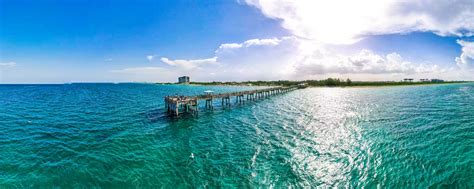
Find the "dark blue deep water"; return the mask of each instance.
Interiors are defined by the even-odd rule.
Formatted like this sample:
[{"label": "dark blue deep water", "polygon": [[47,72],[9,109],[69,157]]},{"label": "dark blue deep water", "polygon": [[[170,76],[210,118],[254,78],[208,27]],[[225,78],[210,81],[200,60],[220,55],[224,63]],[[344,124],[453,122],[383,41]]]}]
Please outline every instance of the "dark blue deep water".
[{"label": "dark blue deep water", "polygon": [[199,94],[209,89],[219,92],[245,90],[247,87],[218,87],[141,84],[68,84],[64,85],[0,85],[0,188],[131,188],[238,187],[242,188],[267,187],[283,188],[292,187],[331,186],[354,188],[411,188],[444,187],[474,188],[474,84],[460,84],[369,88],[309,88],[295,91],[224,110],[216,107],[213,112],[202,111],[198,118],[172,119],[164,115],[163,96],[178,94]]}]

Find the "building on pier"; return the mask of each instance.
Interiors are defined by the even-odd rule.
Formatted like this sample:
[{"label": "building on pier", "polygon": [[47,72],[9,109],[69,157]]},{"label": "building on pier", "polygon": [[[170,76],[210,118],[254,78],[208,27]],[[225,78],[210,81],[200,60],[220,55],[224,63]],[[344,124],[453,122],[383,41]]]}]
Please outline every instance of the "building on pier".
[{"label": "building on pier", "polygon": [[308,86],[308,84],[306,83],[300,83],[296,86],[300,89],[307,88]]}]

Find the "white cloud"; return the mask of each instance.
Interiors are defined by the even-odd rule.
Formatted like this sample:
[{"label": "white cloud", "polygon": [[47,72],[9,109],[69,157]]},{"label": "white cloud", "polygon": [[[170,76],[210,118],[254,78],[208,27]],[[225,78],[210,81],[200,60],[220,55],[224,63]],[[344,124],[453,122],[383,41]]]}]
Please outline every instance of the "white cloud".
[{"label": "white cloud", "polygon": [[151,62],[152,61],[153,61],[156,56],[157,55],[150,55],[146,56],[147,60]]},{"label": "white cloud", "polygon": [[461,40],[456,41],[462,46],[461,53],[460,57],[456,57],[455,60],[458,66],[463,69],[474,69],[474,42],[465,41]]},{"label": "white cloud", "polygon": [[287,70],[281,67],[290,67],[287,63],[291,61],[293,49],[296,48],[296,38],[290,37],[279,39],[253,39],[238,43],[222,44],[219,48],[215,50],[215,56],[211,58],[201,59],[171,59],[164,57],[160,59],[163,63],[169,66],[157,67],[141,67],[127,68],[119,70],[113,70],[110,72],[134,76],[133,80],[144,80],[149,77],[145,75],[155,75],[154,80],[165,81],[175,81],[176,77],[180,75],[190,75],[193,80],[205,81],[222,80],[265,79],[271,79],[275,78],[284,79],[287,75]]},{"label": "white cloud", "polygon": [[404,33],[415,31],[428,31],[433,32],[439,35],[472,36],[474,29],[474,4],[472,0],[415,0],[409,1],[387,0],[363,0],[353,1],[335,0],[331,1],[307,0],[296,1],[292,0],[246,0],[247,4],[257,7],[262,13],[268,17],[281,20],[282,26],[288,30],[294,35],[304,38],[326,43],[343,44],[354,43],[365,36],[370,35]]},{"label": "white cloud", "polygon": [[215,77],[227,80],[263,79],[283,79],[288,78],[292,68],[291,67],[297,52],[296,50],[299,44],[297,39],[294,37],[284,37],[280,39],[275,38],[269,39],[253,39],[245,41],[241,43],[233,43],[232,48],[228,48],[226,43],[222,45],[214,52],[220,65],[219,69],[224,71],[215,70]]},{"label": "white cloud", "polygon": [[9,68],[17,66],[16,65],[16,63],[14,62],[7,62],[3,63],[0,63],[0,68]]},{"label": "white cloud", "polygon": [[248,40],[243,43],[243,46],[247,47],[254,46],[271,46],[278,45],[281,40],[276,38],[271,38],[273,39],[254,39]]},{"label": "white cloud", "polygon": [[[334,75],[343,77],[348,74],[356,75],[367,74],[372,75],[381,79],[393,79],[392,75],[399,75],[422,74],[426,73],[433,74],[443,72],[447,70],[436,65],[419,64],[404,60],[402,56],[395,52],[385,55],[380,55],[368,50],[364,49],[355,54],[345,54],[335,51],[331,51],[321,45],[311,40],[306,40],[295,37],[284,37],[280,39],[272,39],[272,43],[258,43],[264,45],[245,45],[248,44],[254,44],[247,41],[256,41],[258,40],[249,40],[242,43],[235,43],[234,47],[228,48],[221,46],[216,50],[216,55],[221,65],[220,69],[226,69],[226,74],[221,76],[233,80],[239,80],[239,78],[260,79],[303,79],[322,78]],[[263,38],[257,41],[268,41]]]},{"label": "white cloud", "polygon": [[111,70],[111,72],[115,73],[119,73],[134,74],[153,73],[168,71],[166,69],[159,67],[136,67],[134,68],[127,68],[119,70]]},{"label": "white cloud", "polygon": [[332,53],[313,52],[317,55],[308,56],[304,57],[300,62],[295,65],[297,75],[312,75],[335,74],[402,74],[407,75],[411,74],[443,72],[444,70],[435,65],[428,65],[416,64],[403,60],[402,56],[394,52],[383,56],[365,49],[354,55],[340,55]]},{"label": "white cloud", "polygon": [[163,57],[162,62],[170,66],[156,67],[129,68],[113,72],[145,77],[147,74],[160,81],[175,81],[178,75],[190,75],[193,81],[226,81],[259,80],[302,79],[323,79],[329,77],[351,78],[357,80],[398,80],[407,76],[417,78],[428,78],[459,79],[460,75],[456,75],[456,70],[431,64],[422,64],[414,63],[404,59],[401,55],[395,52],[383,55],[367,50],[362,50],[354,54],[343,54],[337,51],[328,49],[323,46],[316,44],[311,40],[306,40],[295,37],[285,37],[278,39],[268,39],[250,40],[239,43],[229,43],[220,45],[215,51],[215,57],[206,59],[173,60]]},{"label": "white cloud", "polygon": [[242,46],[242,44],[232,43],[228,43],[230,44],[221,44],[219,48],[220,49],[230,49],[241,48]]},{"label": "white cloud", "polygon": [[109,62],[113,60],[112,58],[108,58],[103,61]]},{"label": "white cloud", "polygon": [[242,43],[231,43],[221,44],[217,50],[216,51],[216,52],[220,51],[224,51],[228,49],[236,49],[244,47],[261,46],[274,46],[278,45],[281,41],[291,37],[284,37],[281,39],[276,38],[266,39],[252,39],[245,41]]},{"label": "white cloud", "polygon": [[172,60],[165,57],[162,57],[160,60],[164,63],[169,65],[171,66],[175,66],[180,68],[189,69],[197,68],[204,65],[209,65],[216,64],[217,62],[217,57],[215,57],[204,59],[185,60],[181,59]]}]

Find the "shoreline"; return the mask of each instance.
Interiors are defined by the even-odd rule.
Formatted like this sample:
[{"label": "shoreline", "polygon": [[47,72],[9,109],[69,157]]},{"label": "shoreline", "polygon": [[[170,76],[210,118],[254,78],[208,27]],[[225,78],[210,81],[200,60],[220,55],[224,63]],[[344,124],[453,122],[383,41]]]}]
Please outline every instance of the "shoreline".
[{"label": "shoreline", "polygon": [[[352,88],[371,88],[381,87],[416,86],[421,86],[438,85],[457,84],[474,83],[474,81],[450,81],[448,82],[414,82],[410,83],[400,82],[365,82],[357,83],[359,82],[354,82],[350,84],[340,85],[308,85],[307,88],[319,88],[328,87],[333,88],[331,87],[347,88],[345,87]],[[210,83],[203,82],[199,82],[195,83],[191,82],[190,84],[166,83],[157,83],[155,84],[168,85],[176,85],[199,86],[224,86],[247,87],[269,87],[288,86],[292,85],[254,85],[247,83],[236,83],[238,82],[232,84],[228,83],[217,83],[208,82]],[[272,81],[267,82],[271,83]],[[302,83],[304,82],[299,82]]]}]

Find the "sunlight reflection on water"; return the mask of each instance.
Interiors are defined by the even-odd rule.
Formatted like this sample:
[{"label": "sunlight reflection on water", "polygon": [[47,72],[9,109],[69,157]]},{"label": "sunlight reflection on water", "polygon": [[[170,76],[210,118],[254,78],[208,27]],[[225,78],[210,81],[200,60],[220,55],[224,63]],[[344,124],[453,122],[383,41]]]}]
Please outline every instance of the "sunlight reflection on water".
[{"label": "sunlight reflection on water", "polygon": [[163,97],[171,93],[199,94],[209,88],[218,91],[234,91],[244,88],[234,87],[170,86],[138,84],[86,84],[81,85],[29,86],[0,86],[0,187],[67,188],[72,185],[84,188],[100,187],[107,188],[152,188],[157,186],[246,188],[261,187],[285,188],[292,187],[365,187],[402,188],[439,186],[469,188],[474,185],[472,164],[474,155],[472,136],[474,124],[473,84],[368,88],[311,88],[295,91],[228,109],[216,109],[212,112],[202,111],[198,119],[169,119],[162,114]]}]

